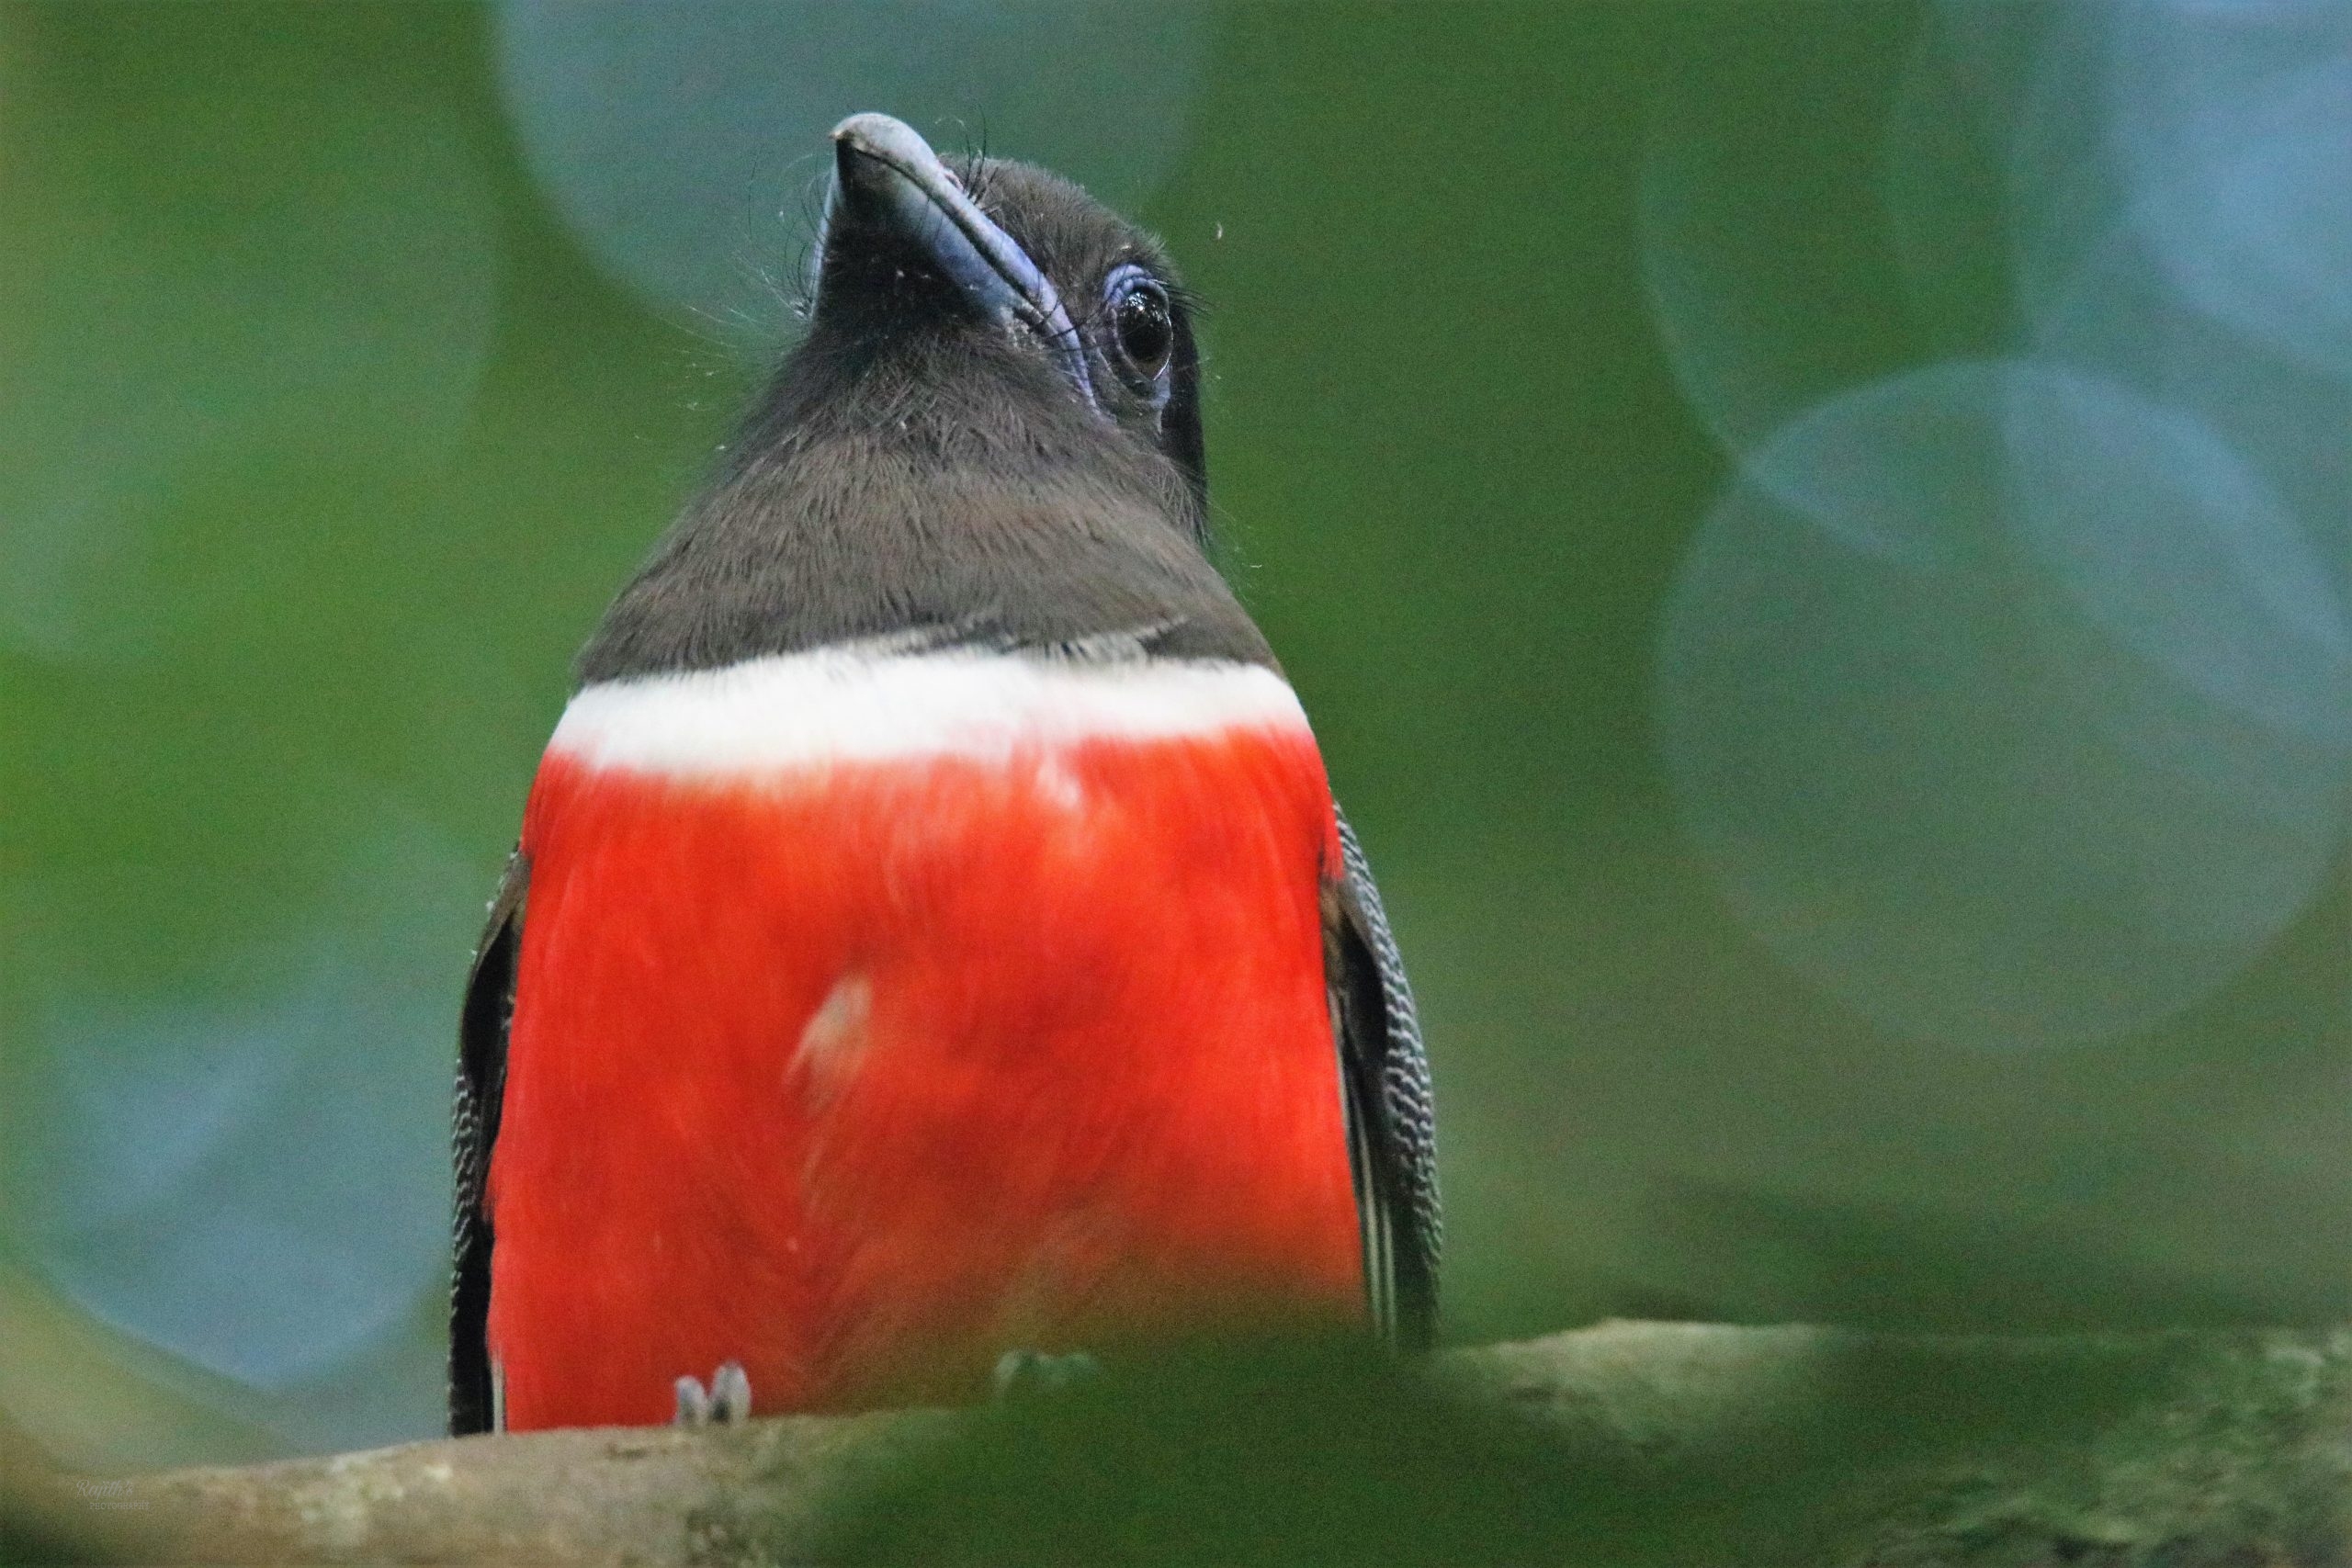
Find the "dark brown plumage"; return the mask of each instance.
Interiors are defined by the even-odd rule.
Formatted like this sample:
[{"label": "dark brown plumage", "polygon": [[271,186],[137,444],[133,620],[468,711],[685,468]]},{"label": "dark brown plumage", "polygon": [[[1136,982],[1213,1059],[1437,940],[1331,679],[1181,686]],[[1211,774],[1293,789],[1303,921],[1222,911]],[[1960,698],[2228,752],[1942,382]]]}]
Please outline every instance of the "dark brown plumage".
[{"label": "dark brown plumage", "polygon": [[[1114,375],[1095,378],[1108,420],[1079,400],[1046,358],[965,305],[951,282],[887,248],[879,259],[839,220],[828,234],[823,285],[806,339],[785,363],[732,442],[708,491],[693,502],[614,607],[580,661],[583,682],[669,669],[714,667],[749,657],[928,627],[962,638],[1044,646],[1164,621],[1155,651],[1272,663],[1270,650],[1204,552],[1207,528],[1196,353],[1182,290],[1155,241],[1056,175],[1023,164],[972,159],[962,169],[963,184],[1074,302],[1094,300],[1114,267],[1137,264],[1170,286],[1175,335],[1165,408],[1156,410]],[[1107,327],[1099,308],[1072,309],[1074,325],[1091,342]]]}]

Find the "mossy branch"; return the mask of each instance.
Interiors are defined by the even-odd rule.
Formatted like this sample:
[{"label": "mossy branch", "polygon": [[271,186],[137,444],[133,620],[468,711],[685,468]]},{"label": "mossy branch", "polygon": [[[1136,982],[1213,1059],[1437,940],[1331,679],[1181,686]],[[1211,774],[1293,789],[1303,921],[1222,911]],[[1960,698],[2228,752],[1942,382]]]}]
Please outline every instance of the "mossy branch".
[{"label": "mossy branch", "polygon": [[1817,1329],[1615,1324],[1520,1344],[1448,1352],[1412,1371],[1340,1357],[1195,1359],[1007,1408],[764,1420],[736,1429],[585,1431],[439,1441],[325,1458],[97,1481],[17,1470],[13,1495],[17,1546],[151,1562],[707,1564],[842,1560],[1565,1562],[1889,1564],[2287,1564],[2352,1562],[2352,1330],[2035,1338],[1871,1336]]}]

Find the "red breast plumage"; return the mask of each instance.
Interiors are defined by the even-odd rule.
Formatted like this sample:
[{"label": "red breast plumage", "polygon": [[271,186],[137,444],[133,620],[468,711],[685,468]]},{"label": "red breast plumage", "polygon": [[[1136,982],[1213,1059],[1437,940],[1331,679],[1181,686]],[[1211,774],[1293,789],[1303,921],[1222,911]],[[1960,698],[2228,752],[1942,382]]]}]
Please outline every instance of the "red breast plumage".
[{"label": "red breast plumage", "polygon": [[1199,547],[1204,488],[1191,333],[1164,261],[1145,238],[1048,175],[977,160],[956,179],[897,121],[846,121],[812,326],[725,468],[606,618],[534,783],[518,848],[470,988],[461,1050],[452,1416],[458,1430],[663,1421],[676,1379],[739,1361],[763,1413],[969,1397],[1005,1350],[1100,1348],[1180,1333],[1376,1318],[1424,1339],[1433,1308],[1437,1227],[1425,1074],[1401,969],[1296,697]]}]

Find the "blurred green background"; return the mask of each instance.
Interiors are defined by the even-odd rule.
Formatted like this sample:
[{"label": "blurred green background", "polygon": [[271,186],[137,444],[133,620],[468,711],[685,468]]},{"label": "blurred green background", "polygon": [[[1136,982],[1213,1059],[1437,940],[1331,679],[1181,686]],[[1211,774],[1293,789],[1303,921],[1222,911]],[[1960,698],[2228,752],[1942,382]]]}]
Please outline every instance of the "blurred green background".
[{"label": "blurred green background", "polygon": [[0,1409],[72,1462],[118,1466],[422,1437],[439,1423],[448,1065],[462,966],[577,649],[788,335],[831,121],[862,107],[1063,169],[1158,229],[1207,300],[1211,475],[1230,571],[1297,682],[1376,865],[1422,1000],[1441,1100],[1453,1338],[1519,1337],[1613,1314],[1996,1329],[2342,1318],[2352,1301],[2352,921],[2344,827],[2352,765],[2352,194],[2334,154],[2352,130],[2352,22],[2331,4],[1608,3],[563,6],[0,6]]}]

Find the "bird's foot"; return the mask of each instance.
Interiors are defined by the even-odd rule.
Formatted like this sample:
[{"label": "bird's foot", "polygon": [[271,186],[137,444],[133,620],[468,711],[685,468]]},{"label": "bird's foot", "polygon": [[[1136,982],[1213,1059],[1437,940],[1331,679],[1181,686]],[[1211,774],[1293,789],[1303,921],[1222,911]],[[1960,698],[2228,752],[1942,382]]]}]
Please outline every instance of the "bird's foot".
[{"label": "bird's foot", "polygon": [[749,1418],[752,1413],[752,1391],[747,1374],[740,1362],[729,1361],[718,1368],[707,1389],[694,1376],[681,1376],[676,1380],[674,1426],[682,1427],[736,1425]]},{"label": "bird's foot", "polygon": [[993,1377],[995,1397],[1002,1402],[1066,1390],[1101,1375],[1102,1366],[1094,1357],[1083,1351],[1055,1355],[1023,1349],[1006,1351],[996,1363]]}]

